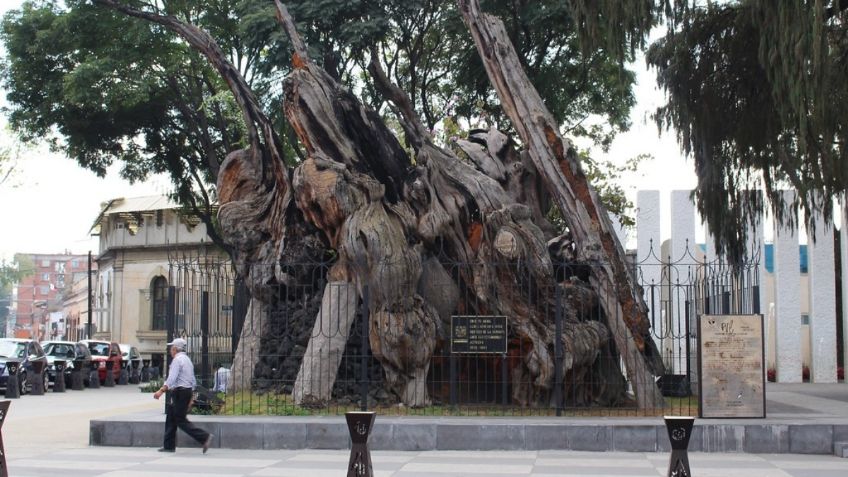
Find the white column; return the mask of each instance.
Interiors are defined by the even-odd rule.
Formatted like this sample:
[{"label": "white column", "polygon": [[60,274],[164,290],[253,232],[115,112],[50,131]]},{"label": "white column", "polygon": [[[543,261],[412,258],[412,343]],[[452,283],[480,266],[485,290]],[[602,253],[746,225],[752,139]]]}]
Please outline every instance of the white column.
[{"label": "white column", "polygon": [[843,197],[842,204],[841,244],[841,268],[842,296],[843,351],[844,355],[843,363],[848,366],[848,195]]},{"label": "white column", "polygon": [[[794,228],[782,227],[776,221],[775,226],[774,251],[776,331],[777,382],[798,383],[802,382],[801,367],[801,357],[800,278],[800,266],[798,236]],[[783,191],[783,197],[787,204],[794,202],[795,191]]]},{"label": "white column", "polygon": [[[648,308],[648,318],[652,326],[652,333],[658,348],[662,351],[662,337],[665,331],[661,322],[661,290],[660,286],[661,274],[661,248],[660,195],[658,190],[643,190],[637,192],[637,216],[636,220],[637,232],[637,262],[639,266],[639,280],[643,288],[645,302]],[[652,293],[651,285],[655,285]]]},{"label": "white column", "polygon": [[836,309],[835,264],[833,226],[826,224],[823,218],[819,216],[814,219],[815,235],[815,243],[811,236],[808,242],[809,260],[808,265],[809,275],[811,359],[811,381],[818,383],[833,383],[837,381],[836,342]]},{"label": "white column", "polygon": [[[675,287],[678,283],[687,285],[696,272],[695,247],[695,209],[690,190],[676,190],[671,192],[671,241],[670,256],[671,264],[668,276],[671,281],[669,305],[671,309],[666,323],[672,328],[673,344],[673,369],[675,374],[686,374],[688,364],[689,373],[696,373],[696,353],[692,353],[691,360],[687,351],[687,341],[693,337],[697,319],[694,297],[688,294],[688,287]],[[689,349],[694,350],[695,342],[690,340]],[[690,322],[686,324],[687,308]],[[687,335],[687,324],[689,328],[689,335]]]},{"label": "white column", "polygon": [[[766,283],[765,253],[764,230],[764,223],[762,213],[753,218],[753,223],[748,224],[747,229],[746,254],[746,260],[752,265],[751,274],[751,283],[745,285],[758,285],[758,291],[759,313],[767,317],[768,306],[765,302],[766,298],[765,287]],[[742,311],[747,312],[753,312],[753,304],[749,304],[751,305]],[[755,191],[758,196],[758,200],[762,200],[762,191]],[[764,321],[764,327],[768,326]]]}]

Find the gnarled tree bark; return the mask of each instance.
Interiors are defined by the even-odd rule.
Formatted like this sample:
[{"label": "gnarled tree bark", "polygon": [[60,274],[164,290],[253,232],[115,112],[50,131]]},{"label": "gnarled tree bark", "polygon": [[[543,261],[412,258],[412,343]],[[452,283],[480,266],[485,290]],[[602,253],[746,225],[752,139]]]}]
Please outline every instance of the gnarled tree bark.
[{"label": "gnarled tree bark", "polygon": [[481,11],[478,0],[457,0],[464,20],[474,40],[491,82],[499,96],[503,107],[522,139],[534,164],[539,171],[547,189],[565,217],[581,259],[600,264],[591,275],[591,282],[600,299],[619,351],[623,353],[628,373],[635,390],[638,404],[641,408],[662,407],[664,400],[657,391],[653,374],[662,372],[662,363],[649,334],[647,311],[634,276],[627,267],[623,250],[612,228],[605,210],[581,169],[575,150],[570,142],[561,136],[558,126],[524,71],[502,21]]}]

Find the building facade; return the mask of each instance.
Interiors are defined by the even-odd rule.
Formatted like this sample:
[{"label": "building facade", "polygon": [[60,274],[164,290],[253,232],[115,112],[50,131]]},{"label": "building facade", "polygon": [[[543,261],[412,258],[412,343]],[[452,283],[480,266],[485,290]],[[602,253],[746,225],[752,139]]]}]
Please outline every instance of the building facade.
[{"label": "building facade", "polygon": [[62,305],[66,287],[80,276],[85,277],[88,270],[87,255],[24,253],[32,262],[32,271],[16,285],[13,297],[14,316],[10,318],[11,336],[41,340],[50,339],[53,327],[52,323],[58,323],[57,317],[61,316]]},{"label": "building facade", "polygon": [[197,217],[183,213],[179,205],[164,196],[152,196],[126,199],[115,199],[105,204],[94,224],[95,235],[99,235],[98,271],[92,293],[94,302],[93,312],[94,338],[136,345],[143,357],[158,362],[163,358],[166,347],[165,315],[169,282],[169,265],[178,258],[188,256],[220,261],[226,255],[213,244],[206,231],[206,227]]}]

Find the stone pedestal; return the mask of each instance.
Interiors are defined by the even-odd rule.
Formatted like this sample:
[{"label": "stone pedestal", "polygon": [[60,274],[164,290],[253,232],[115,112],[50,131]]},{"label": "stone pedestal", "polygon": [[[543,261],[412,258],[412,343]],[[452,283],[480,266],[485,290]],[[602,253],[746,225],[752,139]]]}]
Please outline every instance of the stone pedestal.
[{"label": "stone pedestal", "polygon": [[86,371],[84,368],[84,361],[80,359],[75,359],[73,363],[73,368],[71,371],[71,389],[73,390],[80,391],[84,390],[84,374]]},{"label": "stone pedestal", "polygon": [[65,383],[65,377],[66,361],[62,360],[55,360],[54,363],[55,379],[54,381],[53,392],[58,393],[65,392],[66,388]]},{"label": "stone pedestal", "polygon": [[7,384],[5,394],[5,398],[10,399],[20,398],[20,383],[19,379],[20,363],[16,361],[10,360],[6,362],[6,367],[8,375]]},{"label": "stone pedestal", "polygon": [[121,372],[118,383],[120,385],[127,385],[129,381],[128,362],[123,360],[121,363]]},{"label": "stone pedestal", "polygon": [[115,387],[114,372],[114,361],[108,360],[106,363],[106,377],[104,381],[104,387]]},{"label": "stone pedestal", "polygon": [[46,362],[38,360],[31,362],[32,373],[28,377],[30,384],[30,394],[34,396],[41,396],[45,394],[44,383],[44,374],[46,371]]},{"label": "stone pedestal", "polygon": [[688,445],[690,440],[695,419],[694,417],[686,417],[666,416],[664,418],[672,449],[667,477],[692,477],[688,459]]},{"label": "stone pedestal", "polygon": [[[801,354],[801,322],[800,265],[798,236],[794,227],[783,227],[775,224],[774,253],[776,336],[775,354],[777,358],[777,382],[786,383],[802,383]],[[783,191],[784,202],[791,205],[795,198],[795,191]]]},{"label": "stone pedestal", "polygon": [[809,304],[811,367],[810,380],[815,383],[837,383],[837,362],[836,311],[835,262],[833,224],[826,224],[824,219],[819,216],[814,219],[815,239],[808,238]]},{"label": "stone pedestal", "polygon": [[347,477],[373,477],[373,470],[370,453],[367,443],[368,438],[373,428],[376,416],[375,412],[349,412],[345,414],[352,443],[351,451],[347,473]]},{"label": "stone pedestal", "polygon": [[98,368],[99,364],[98,362],[92,361],[91,366],[89,380],[89,388],[95,389],[100,388],[100,384]]}]

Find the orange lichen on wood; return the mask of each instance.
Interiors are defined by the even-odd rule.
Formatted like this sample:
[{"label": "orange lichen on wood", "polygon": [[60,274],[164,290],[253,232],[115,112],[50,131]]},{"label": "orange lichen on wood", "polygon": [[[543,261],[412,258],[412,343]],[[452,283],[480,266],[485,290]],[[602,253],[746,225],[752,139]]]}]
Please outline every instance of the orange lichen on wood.
[{"label": "orange lichen on wood", "polygon": [[477,222],[472,222],[469,227],[468,242],[474,252],[477,252],[482,241],[482,237],[483,227],[481,223]]},{"label": "orange lichen on wood", "polygon": [[297,53],[295,52],[292,57],[292,64],[295,69],[305,69],[307,65],[307,61],[303,58]]}]

